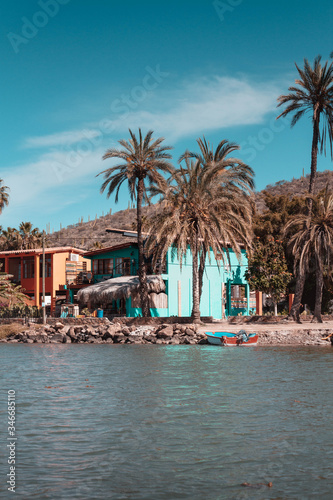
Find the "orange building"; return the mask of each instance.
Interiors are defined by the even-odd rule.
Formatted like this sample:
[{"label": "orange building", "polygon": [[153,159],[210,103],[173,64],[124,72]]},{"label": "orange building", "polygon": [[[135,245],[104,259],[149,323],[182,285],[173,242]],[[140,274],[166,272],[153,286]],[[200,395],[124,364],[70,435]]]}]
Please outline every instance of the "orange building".
[{"label": "orange building", "polygon": [[[52,248],[45,248],[45,304],[51,306],[51,312],[53,312],[57,298],[66,298],[66,289],[68,285],[76,283],[84,282],[87,275],[90,271],[91,267],[90,259],[84,258],[84,251],[73,247],[56,247]],[[42,294],[43,290],[42,275],[43,249],[39,249],[4,251],[0,252],[0,264],[2,264],[1,270],[13,276],[12,281],[17,284],[21,285],[25,290],[25,294],[32,298],[36,306],[42,306]]]}]

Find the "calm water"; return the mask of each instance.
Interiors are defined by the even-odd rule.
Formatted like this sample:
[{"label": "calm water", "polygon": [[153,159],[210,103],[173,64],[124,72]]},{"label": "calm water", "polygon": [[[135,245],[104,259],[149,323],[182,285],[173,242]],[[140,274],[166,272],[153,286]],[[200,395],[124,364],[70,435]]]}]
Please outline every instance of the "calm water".
[{"label": "calm water", "polygon": [[[13,494],[6,491],[8,466],[6,405],[8,390],[16,390],[17,416],[17,496],[26,499],[192,499],[333,499],[333,348],[283,348],[279,347],[225,348],[210,346],[177,346],[9,345],[0,344],[1,376],[1,427],[0,498],[12,498]],[[273,482],[273,487],[259,486],[252,488],[240,486],[244,482],[256,484]]]}]

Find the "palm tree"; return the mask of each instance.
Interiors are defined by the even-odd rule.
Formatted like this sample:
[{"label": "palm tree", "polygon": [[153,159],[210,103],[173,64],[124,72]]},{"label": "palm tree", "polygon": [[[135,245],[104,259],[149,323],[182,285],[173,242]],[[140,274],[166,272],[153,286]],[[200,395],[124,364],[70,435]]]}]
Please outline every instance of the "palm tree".
[{"label": "palm tree", "polygon": [[0,215],[2,212],[3,208],[9,204],[9,196],[8,192],[9,188],[6,186],[2,185],[3,183],[3,179],[0,179]]},{"label": "palm tree", "polygon": [[15,250],[19,249],[19,234],[16,228],[7,227],[7,230],[3,229],[2,231],[1,238],[1,246],[2,250]]},{"label": "palm tree", "polygon": [[[311,165],[309,191],[310,195],[314,194],[317,166],[318,150],[321,154],[326,151],[326,137],[328,137],[332,160],[333,158],[333,61],[329,66],[327,61],[322,67],[321,62],[321,56],[317,56],[314,62],[313,69],[307,59],[304,60],[304,70],[300,69],[295,63],[300,78],[295,80],[295,84],[300,87],[289,87],[290,94],[279,96],[278,100],[279,102],[278,107],[287,103],[287,108],[276,118],[284,117],[290,114],[294,114],[290,125],[293,127],[305,113],[310,113],[313,127],[312,134]],[[310,196],[309,200],[309,211],[311,211],[312,199]]]},{"label": "palm tree", "polygon": [[[239,159],[229,156],[233,152],[239,150],[240,146],[225,140],[220,141],[216,149],[203,137],[203,139],[199,138],[197,141],[200,151],[200,153],[186,151],[179,159],[179,163],[187,157],[198,159],[203,169],[210,169],[212,177],[223,173],[223,179],[221,176],[220,181],[223,187],[227,188],[227,192],[232,196],[233,200],[244,199],[245,195],[245,213],[248,209],[248,198],[253,193],[254,185],[253,178],[254,174],[253,170]],[[199,281],[200,299],[202,292],[203,276],[205,267],[206,257],[208,249],[203,245],[199,268]],[[242,209],[240,204],[237,209]]]},{"label": "palm tree", "polygon": [[324,272],[330,272],[333,255],[333,194],[326,188],[324,195],[313,199],[312,210],[310,214],[305,215],[301,214],[296,216],[288,222],[285,228],[286,233],[294,233],[290,240],[289,245],[296,261],[303,272],[309,269],[312,260],[314,261],[316,272],[316,288],[315,307],[313,321],[322,322],[321,313],[323,282]]},{"label": "palm tree", "polygon": [[199,159],[191,160],[188,154],[183,154],[184,168],[181,164],[170,180],[168,189],[163,191],[157,188],[151,190],[152,195],[159,195],[163,198],[161,202],[163,209],[152,218],[147,243],[147,253],[151,252],[153,256],[153,263],[160,258],[164,260],[169,247],[177,256],[181,265],[187,254],[189,247],[192,257],[192,319],[195,323],[200,322],[200,299],[199,258],[208,254],[210,259],[210,248],[218,262],[218,257],[222,256],[222,263],[225,264],[229,256],[225,249],[229,246],[234,250],[238,258],[241,259],[241,242],[248,243],[251,218],[250,205],[244,195],[240,204],[240,197],[235,200],[233,186],[228,186],[226,171],[218,174],[211,169],[202,165]]},{"label": "palm tree", "polygon": [[[280,96],[278,107],[285,104],[288,106],[285,109],[277,118],[284,117],[290,114],[294,114],[291,123],[292,128],[304,114],[310,113],[313,128],[312,135],[311,160],[308,206],[308,215],[310,216],[312,208],[312,196],[314,193],[317,168],[317,163],[318,151],[322,152],[326,152],[326,138],[328,138],[332,160],[333,157],[333,63],[321,65],[321,56],[317,56],[314,62],[313,69],[307,59],[304,59],[304,69],[300,69],[295,63],[299,75],[299,79],[295,79],[295,83],[298,87],[293,86],[289,88],[289,94]],[[294,317],[299,316],[299,310],[301,302],[306,275],[304,270],[298,268],[296,278],[296,288],[294,301],[289,316]]]},{"label": "palm tree", "polygon": [[42,244],[42,239],[43,235],[38,228],[33,228],[33,224],[30,222],[21,222],[19,229],[20,245],[21,249],[31,249],[40,247]]},{"label": "palm tree", "polygon": [[147,187],[156,185],[162,188],[166,186],[167,182],[162,174],[169,174],[173,172],[174,168],[168,161],[172,156],[167,152],[173,148],[166,146],[162,146],[163,138],[152,140],[153,131],[149,131],[144,138],[140,128],[138,140],[133,132],[129,129],[130,137],[129,141],[121,140],[119,142],[123,149],[114,148],[107,150],[102,159],[115,158],[122,160],[118,164],[99,173],[98,175],[103,174],[105,179],[101,187],[101,194],[107,189],[107,198],[115,191],[115,202],[118,203],[119,192],[120,188],[124,182],[127,182],[131,200],[136,200],[137,207],[137,234],[139,258],[139,267],[138,272],[140,283],[140,295],[142,311],[143,316],[149,316],[150,312],[146,272],[146,268],[144,258],[144,247],[142,233],[142,205],[144,200],[148,202]]}]

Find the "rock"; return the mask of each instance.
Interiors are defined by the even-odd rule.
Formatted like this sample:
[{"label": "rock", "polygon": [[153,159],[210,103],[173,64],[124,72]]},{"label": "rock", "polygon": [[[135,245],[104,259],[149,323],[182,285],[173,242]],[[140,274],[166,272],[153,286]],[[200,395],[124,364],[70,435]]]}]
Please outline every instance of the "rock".
[{"label": "rock", "polygon": [[207,338],[202,338],[197,342],[199,345],[203,345],[208,344],[208,342]]},{"label": "rock", "polygon": [[54,326],[55,328],[55,329],[59,330],[65,327],[64,326],[61,322],[56,322]]},{"label": "rock", "polygon": [[129,328],[125,326],[121,328],[122,334],[128,336],[131,332]]},{"label": "rock", "polygon": [[71,326],[68,332],[68,335],[71,339],[76,340],[77,338],[77,334],[76,336],[75,329],[72,327]]},{"label": "rock", "polygon": [[156,340],[156,344],[165,344],[166,343],[165,340],[160,339],[162,338],[159,338]]},{"label": "rock", "polygon": [[24,340],[25,343],[30,343],[30,344],[34,343],[34,340],[30,338],[26,338],[28,339]]},{"label": "rock", "polygon": [[119,333],[115,334],[114,338],[114,342],[119,343],[124,342],[126,339],[125,335],[122,334],[122,333]]},{"label": "rock", "polygon": [[192,329],[188,328],[185,329],[185,334],[188,336],[194,336],[195,334],[195,333]]},{"label": "rock", "polygon": [[173,327],[171,326],[166,326],[164,327],[156,333],[157,338],[162,339],[168,339],[172,338],[173,334]]},{"label": "rock", "polygon": [[57,333],[50,337],[50,341],[53,343],[64,343],[65,335],[64,335],[60,333]]},{"label": "rock", "polygon": [[69,325],[65,325],[63,328],[58,330],[58,333],[63,333],[61,334],[67,335],[69,331],[71,328],[71,326]]},{"label": "rock", "polygon": [[44,343],[48,342],[48,335],[43,332],[41,332],[36,335],[34,339],[34,342],[39,343]]}]

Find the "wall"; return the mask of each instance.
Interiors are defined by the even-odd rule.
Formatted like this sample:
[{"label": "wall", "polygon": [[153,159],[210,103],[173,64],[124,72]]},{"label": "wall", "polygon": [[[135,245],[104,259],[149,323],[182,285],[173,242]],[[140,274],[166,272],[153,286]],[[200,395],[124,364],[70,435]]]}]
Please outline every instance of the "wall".
[{"label": "wall", "polygon": [[[219,268],[212,252],[210,263],[208,255],[206,261],[206,269],[204,275],[202,296],[200,306],[200,311],[202,316],[212,316],[215,318],[222,318],[222,283],[225,287],[226,293],[225,316],[241,314],[248,314],[248,308],[236,309],[231,309],[230,296],[230,287],[232,284],[245,285],[246,289],[247,297],[249,297],[249,288],[244,276],[245,271],[247,267],[247,259],[245,251],[242,251],[242,259],[240,264],[235,254],[233,251],[229,251],[230,263],[229,271],[224,269],[222,261]],[[190,316],[192,311],[192,257],[190,251],[187,252],[186,259],[183,259],[182,268],[180,266],[177,257],[172,255],[171,248],[167,254],[168,264],[168,287],[170,291],[169,296],[169,316],[179,315],[179,307],[181,316]]]}]

